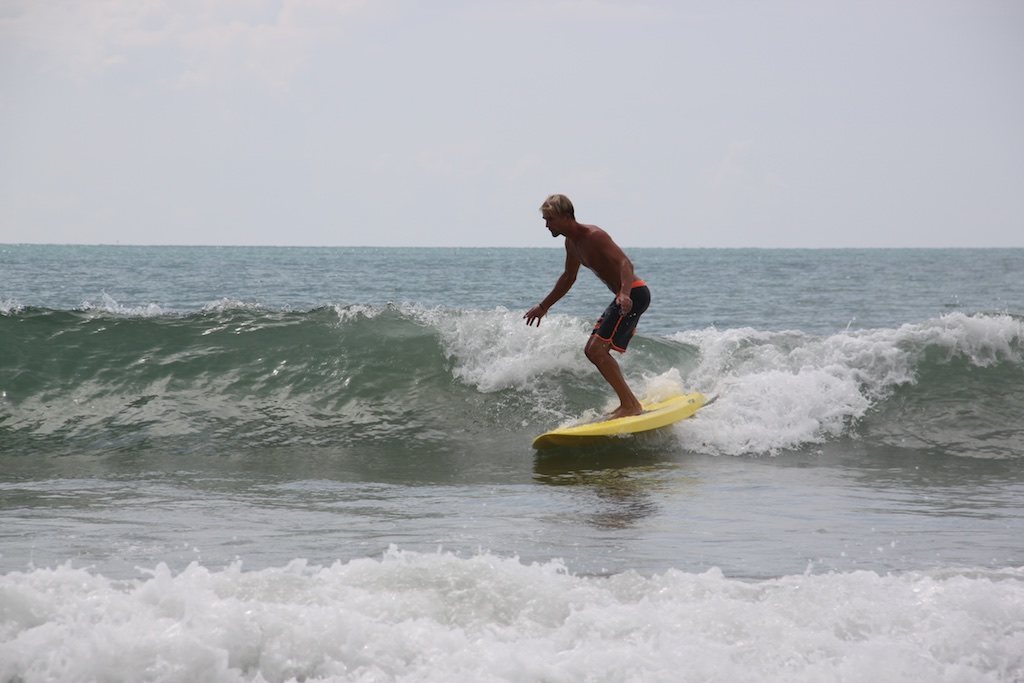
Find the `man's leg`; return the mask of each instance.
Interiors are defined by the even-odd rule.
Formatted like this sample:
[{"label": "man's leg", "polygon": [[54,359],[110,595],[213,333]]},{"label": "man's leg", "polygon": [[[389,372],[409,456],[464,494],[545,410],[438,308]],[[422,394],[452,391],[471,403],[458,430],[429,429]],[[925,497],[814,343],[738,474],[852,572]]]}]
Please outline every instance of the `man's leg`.
[{"label": "man's leg", "polygon": [[596,366],[603,377],[614,389],[620,401],[620,407],[611,413],[610,419],[641,414],[642,406],[628,386],[617,362],[611,355],[611,342],[600,339],[597,335],[592,335],[586,344],[585,353],[588,359]]}]

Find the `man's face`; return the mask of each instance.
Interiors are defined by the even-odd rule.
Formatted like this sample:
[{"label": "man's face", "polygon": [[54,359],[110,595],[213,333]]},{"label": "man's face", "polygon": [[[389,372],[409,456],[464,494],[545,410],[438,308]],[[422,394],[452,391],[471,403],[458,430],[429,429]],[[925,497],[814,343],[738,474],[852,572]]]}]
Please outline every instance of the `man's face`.
[{"label": "man's face", "polygon": [[556,237],[563,234],[561,225],[564,225],[564,221],[565,217],[561,216],[555,216],[544,216],[546,228],[551,232],[552,237]]}]

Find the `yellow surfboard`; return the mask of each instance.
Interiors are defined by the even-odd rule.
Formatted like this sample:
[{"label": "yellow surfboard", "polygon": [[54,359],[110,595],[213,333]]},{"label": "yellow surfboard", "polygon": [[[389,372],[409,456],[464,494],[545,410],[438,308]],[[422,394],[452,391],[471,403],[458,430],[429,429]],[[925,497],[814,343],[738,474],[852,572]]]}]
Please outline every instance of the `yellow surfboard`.
[{"label": "yellow surfboard", "polygon": [[638,433],[664,427],[691,416],[700,408],[709,402],[703,394],[696,392],[679,396],[645,407],[644,412],[639,415],[574,426],[550,431],[535,438],[532,445],[538,450],[561,446],[574,446],[601,441],[614,437]]}]

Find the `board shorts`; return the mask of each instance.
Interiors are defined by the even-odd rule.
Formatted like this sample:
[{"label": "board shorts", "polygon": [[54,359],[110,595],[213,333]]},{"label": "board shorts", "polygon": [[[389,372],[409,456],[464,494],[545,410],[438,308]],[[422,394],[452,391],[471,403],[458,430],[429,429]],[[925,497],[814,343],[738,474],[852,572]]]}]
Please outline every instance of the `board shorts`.
[{"label": "board shorts", "polygon": [[630,340],[634,333],[640,317],[647,309],[651,299],[650,292],[643,280],[638,279],[633,282],[630,297],[632,301],[632,307],[629,313],[623,316],[620,307],[614,299],[598,320],[591,335],[611,343],[611,348],[621,353],[625,352]]}]

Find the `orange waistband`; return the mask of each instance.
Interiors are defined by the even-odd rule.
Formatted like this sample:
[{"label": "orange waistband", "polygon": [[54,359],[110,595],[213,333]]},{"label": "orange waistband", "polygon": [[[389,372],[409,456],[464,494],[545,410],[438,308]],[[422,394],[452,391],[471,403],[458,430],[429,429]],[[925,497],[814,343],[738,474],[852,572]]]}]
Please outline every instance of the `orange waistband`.
[{"label": "orange waistband", "polygon": [[646,286],[646,283],[641,279],[637,279],[632,283],[631,288],[635,288],[639,287]]}]

